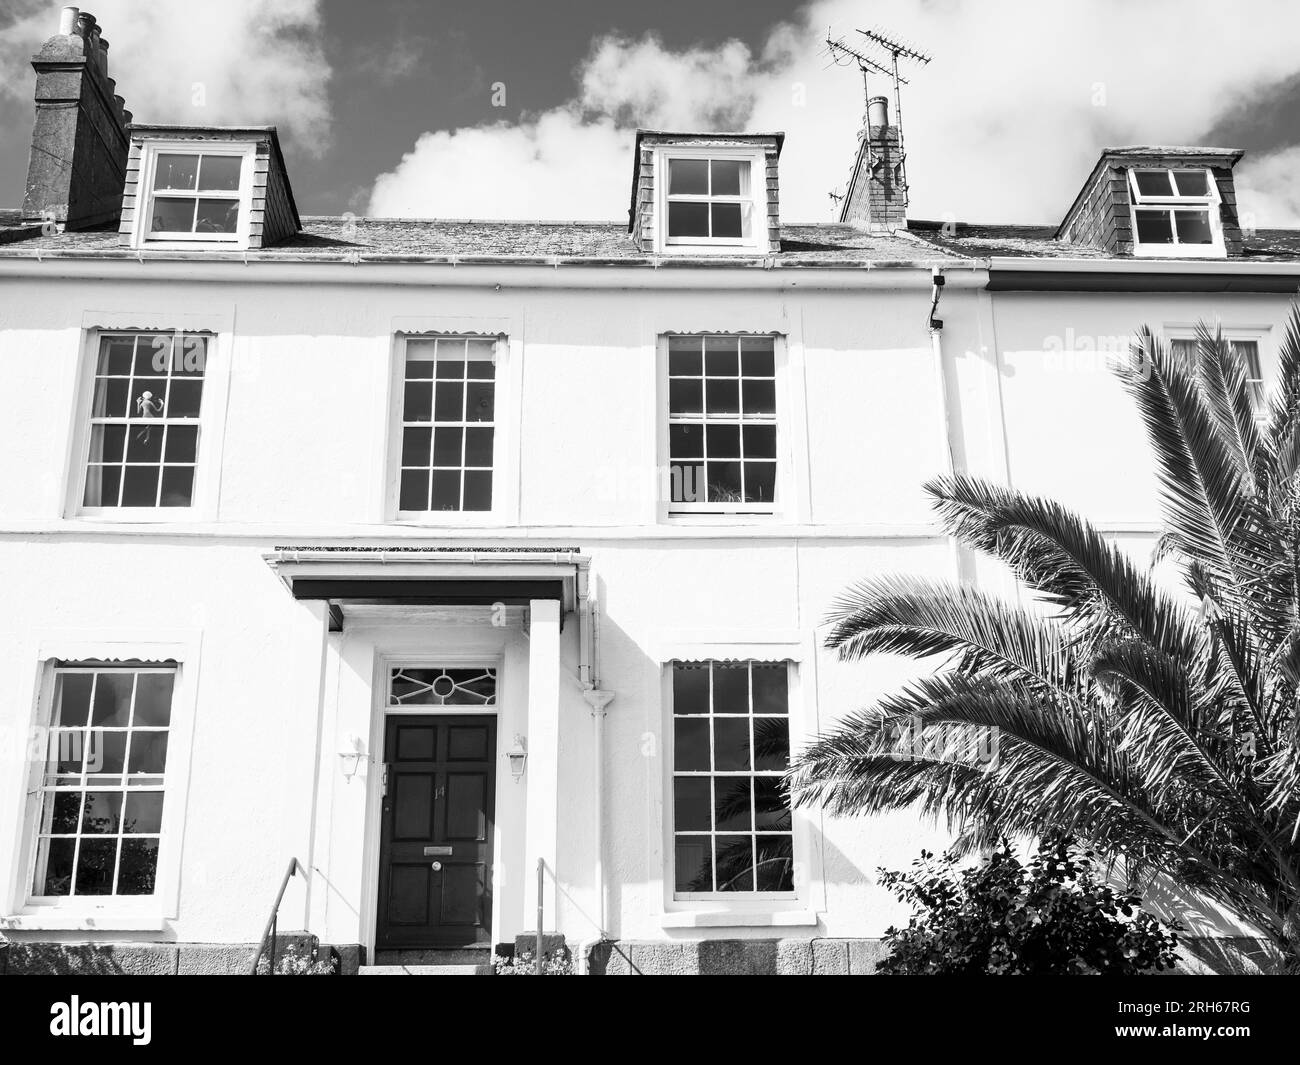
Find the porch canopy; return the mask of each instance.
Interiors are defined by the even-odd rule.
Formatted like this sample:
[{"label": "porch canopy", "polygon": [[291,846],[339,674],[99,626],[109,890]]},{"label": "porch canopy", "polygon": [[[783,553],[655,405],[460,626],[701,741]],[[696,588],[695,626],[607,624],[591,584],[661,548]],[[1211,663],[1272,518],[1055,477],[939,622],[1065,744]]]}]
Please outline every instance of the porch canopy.
[{"label": "porch canopy", "polygon": [[589,559],[574,548],[388,547],[381,548],[279,547],[263,556],[296,599],[322,601],[328,604],[330,631],[341,631],[349,607],[437,608],[442,607],[527,607],[532,601],[549,600],[559,602],[561,619],[570,612],[582,613],[586,602]]}]

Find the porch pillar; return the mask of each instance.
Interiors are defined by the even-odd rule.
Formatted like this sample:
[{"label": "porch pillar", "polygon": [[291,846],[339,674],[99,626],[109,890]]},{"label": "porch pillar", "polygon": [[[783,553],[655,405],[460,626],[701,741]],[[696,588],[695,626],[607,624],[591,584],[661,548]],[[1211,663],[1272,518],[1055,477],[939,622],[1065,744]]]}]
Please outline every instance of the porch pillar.
[{"label": "porch pillar", "polygon": [[557,850],[559,740],[560,660],[560,603],[552,598],[529,602],[529,677],[526,749],[526,804],[525,912],[520,928],[537,931],[537,867],[539,858],[545,861],[547,870],[543,887],[544,923],[553,930],[556,926],[556,900],[553,877]]}]

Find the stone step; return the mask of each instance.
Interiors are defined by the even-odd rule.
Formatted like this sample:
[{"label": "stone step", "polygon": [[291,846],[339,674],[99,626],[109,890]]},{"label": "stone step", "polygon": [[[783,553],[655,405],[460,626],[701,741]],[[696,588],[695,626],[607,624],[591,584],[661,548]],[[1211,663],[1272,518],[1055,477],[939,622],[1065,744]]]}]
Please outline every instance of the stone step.
[{"label": "stone step", "polygon": [[404,966],[417,965],[482,965],[491,963],[492,951],[489,947],[476,948],[402,949],[376,949],[371,963],[377,965],[400,965]]},{"label": "stone step", "polygon": [[392,965],[364,965],[359,967],[357,975],[428,975],[432,976],[447,975],[451,976],[494,975],[493,967],[489,964],[462,964],[425,965],[413,964],[408,965],[394,964]]}]

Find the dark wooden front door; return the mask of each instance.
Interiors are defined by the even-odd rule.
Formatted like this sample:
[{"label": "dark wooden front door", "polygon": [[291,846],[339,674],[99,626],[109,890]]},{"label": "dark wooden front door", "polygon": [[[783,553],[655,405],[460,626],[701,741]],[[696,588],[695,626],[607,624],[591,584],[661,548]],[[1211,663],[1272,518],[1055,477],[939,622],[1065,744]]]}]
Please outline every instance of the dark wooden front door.
[{"label": "dark wooden front door", "polygon": [[493,803],[495,782],[496,726],[495,716],[387,716],[384,753],[387,779],[383,801],[376,949],[461,947],[491,944]]}]

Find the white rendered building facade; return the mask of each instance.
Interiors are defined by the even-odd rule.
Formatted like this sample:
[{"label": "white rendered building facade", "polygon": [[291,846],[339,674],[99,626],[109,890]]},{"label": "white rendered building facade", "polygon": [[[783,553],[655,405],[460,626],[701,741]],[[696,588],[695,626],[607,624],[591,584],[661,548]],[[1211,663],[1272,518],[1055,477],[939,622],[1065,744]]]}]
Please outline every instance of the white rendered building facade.
[{"label": "white rendered building facade", "polygon": [[943,833],[906,815],[851,822],[789,807],[777,784],[791,751],[908,675],[901,663],[844,664],[820,645],[821,621],[838,592],[860,577],[894,570],[1016,592],[1006,576],[959,552],[936,527],[921,485],[935,474],[962,470],[1064,500],[1140,554],[1157,532],[1156,491],[1140,426],[1107,364],[1143,323],[1175,340],[1216,318],[1266,379],[1300,270],[1293,234],[1241,235],[1232,198],[1233,153],[1197,148],[1109,149],[1061,227],[946,227],[906,221],[887,161],[898,141],[881,108],[867,129],[840,223],[790,226],[779,219],[780,134],[637,134],[629,225],[299,218],[274,130],[136,126],[110,99],[93,21],[54,37],[36,60],[38,135],[77,139],[76,123],[110,123],[121,151],[29,180],[28,205],[0,230],[0,435],[0,569],[9,609],[0,640],[0,728],[11,740],[0,784],[0,923],[14,972],[72,943],[102,946],[126,968],[237,972],[260,935],[287,864],[298,862],[278,920],[360,957],[491,947],[537,931],[539,861],[543,927],[601,970],[867,972],[898,909],[874,877],[944,843]]}]

